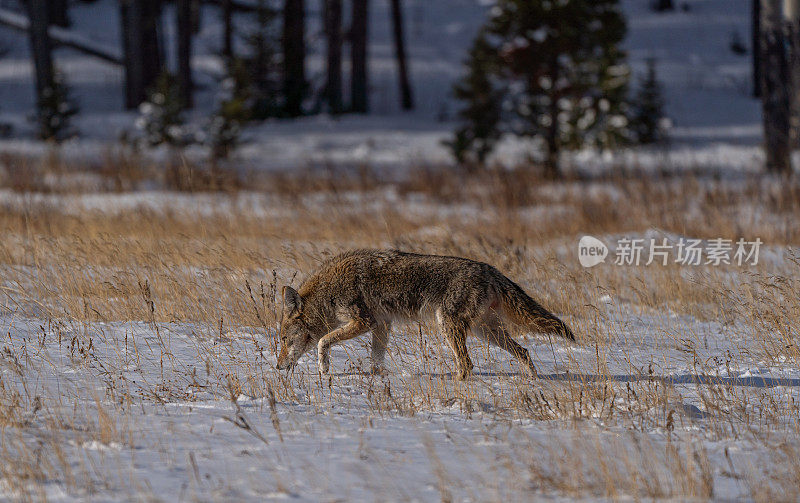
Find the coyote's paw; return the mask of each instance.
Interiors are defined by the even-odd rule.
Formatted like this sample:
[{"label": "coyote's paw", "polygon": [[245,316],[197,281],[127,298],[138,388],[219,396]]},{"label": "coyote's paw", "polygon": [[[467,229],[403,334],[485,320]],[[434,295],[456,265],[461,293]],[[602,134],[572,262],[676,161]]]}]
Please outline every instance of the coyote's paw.
[{"label": "coyote's paw", "polygon": [[457,362],[457,372],[455,376],[455,380],[463,381],[467,379],[472,373],[474,366],[470,359],[466,357],[465,361]]},{"label": "coyote's paw", "polygon": [[472,372],[472,368],[467,368],[465,369],[459,369],[455,375],[455,379],[459,381],[463,381],[468,379]]},{"label": "coyote's paw", "polygon": [[373,364],[371,367],[371,373],[375,375],[378,375],[383,376],[389,374],[383,365]]},{"label": "coyote's paw", "polygon": [[318,369],[321,374],[325,375],[329,373],[330,365],[330,359],[328,354],[319,353],[318,362]]},{"label": "coyote's paw", "polygon": [[320,340],[318,344],[318,369],[321,374],[328,374],[330,366],[330,345],[326,344],[326,340]]}]

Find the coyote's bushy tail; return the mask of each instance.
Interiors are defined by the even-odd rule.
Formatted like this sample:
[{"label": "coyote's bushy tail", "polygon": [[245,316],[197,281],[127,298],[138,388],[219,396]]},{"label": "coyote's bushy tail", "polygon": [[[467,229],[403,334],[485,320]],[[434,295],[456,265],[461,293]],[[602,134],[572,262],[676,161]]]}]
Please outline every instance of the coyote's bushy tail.
[{"label": "coyote's bushy tail", "polygon": [[503,312],[512,322],[535,331],[549,333],[555,333],[571,340],[575,341],[575,335],[563,321],[548,311],[532,298],[518,285],[503,275],[498,286],[499,293],[502,301]]}]

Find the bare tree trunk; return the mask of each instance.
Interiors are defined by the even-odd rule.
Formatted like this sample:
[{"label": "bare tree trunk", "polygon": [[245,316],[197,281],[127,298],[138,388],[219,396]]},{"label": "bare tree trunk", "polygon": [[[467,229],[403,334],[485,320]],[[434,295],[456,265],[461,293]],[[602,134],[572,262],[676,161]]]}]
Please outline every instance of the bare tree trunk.
[{"label": "bare tree trunk", "polygon": [[352,23],[350,32],[351,54],[351,108],[354,113],[368,113],[368,53],[367,49],[368,43],[368,6],[369,0],[352,0]]},{"label": "bare tree trunk", "polygon": [[398,68],[399,83],[401,96],[401,105],[404,110],[410,110],[414,107],[413,102],[412,91],[409,79],[405,47],[403,23],[403,16],[401,0],[391,0],[391,14],[395,47],[395,51]]},{"label": "bare tree trunk", "polygon": [[285,105],[284,112],[287,116],[294,117],[302,115],[302,104],[305,97],[306,86],[305,69],[305,11],[304,0],[285,0],[283,15],[283,55],[284,89]]},{"label": "bare tree trunk", "polygon": [[123,64],[125,71],[125,80],[124,84],[125,98],[125,108],[130,110],[136,108],[140,102],[137,98],[137,90],[139,86],[138,77],[139,72],[135,71],[135,59],[133,56],[134,50],[132,46],[134,40],[130,9],[129,0],[121,0],[119,5],[121,45],[123,50]]},{"label": "bare tree trunk", "polygon": [[178,53],[178,65],[177,80],[179,89],[183,103],[186,108],[192,108],[193,104],[193,83],[191,67],[192,37],[192,0],[176,0],[176,14]]},{"label": "bare tree trunk", "polygon": [[657,11],[661,11],[674,10],[674,5],[672,0],[658,0],[656,4],[656,9]]},{"label": "bare tree trunk", "polygon": [[200,0],[191,0],[191,22],[192,34],[197,35],[200,31],[202,19],[202,6]]},{"label": "bare tree trunk", "polygon": [[762,36],[760,46],[762,54],[762,103],[766,158],[766,167],[768,171],[787,174],[791,173],[790,144],[790,121],[791,99],[789,59],[787,52],[787,42],[784,30],[784,20],[782,10],[782,0],[763,0],[761,7],[761,24]]},{"label": "bare tree trunk", "polygon": [[223,45],[222,54],[229,63],[233,56],[233,42],[232,38],[233,26],[233,18],[232,20],[233,13],[232,0],[222,0],[222,12],[224,29],[223,34]]},{"label": "bare tree trunk", "polygon": [[[559,110],[558,103],[559,97],[554,91],[550,96],[548,111],[550,122],[545,139],[547,147],[545,165],[545,177],[552,179],[557,179],[560,175],[560,167],[559,163],[560,155],[559,126],[558,116]],[[557,57],[555,55],[550,62],[550,77],[552,82],[556,82],[559,77],[559,65]]]},{"label": "bare tree trunk", "polygon": [[800,0],[784,0],[784,7],[785,22],[784,27],[788,45],[789,82],[788,87],[790,106],[790,150],[800,146],[800,95],[798,91],[800,84]]},{"label": "bare tree trunk", "polygon": [[752,72],[753,80],[753,97],[761,97],[761,52],[760,48],[761,32],[761,25],[760,12],[761,0],[752,0],[751,21]]},{"label": "bare tree trunk", "polygon": [[336,114],[341,113],[342,109],[342,26],[342,0],[326,0],[325,17],[326,25],[325,29],[327,38],[327,80],[326,91],[328,104],[331,113]]},{"label": "bare tree trunk", "polygon": [[147,99],[148,94],[162,70],[162,53],[158,30],[160,14],[160,0],[121,0],[121,30],[122,34],[126,75],[126,107],[131,110]]},{"label": "bare tree trunk", "polygon": [[28,13],[30,22],[29,30],[32,58],[35,72],[36,84],[37,107],[44,101],[46,97],[54,88],[54,70],[52,58],[52,47],[48,32],[47,0],[27,0]]},{"label": "bare tree trunk", "polygon": [[71,24],[68,15],[68,4],[67,0],[48,0],[46,9],[48,22],[49,24],[63,27],[67,27]]}]

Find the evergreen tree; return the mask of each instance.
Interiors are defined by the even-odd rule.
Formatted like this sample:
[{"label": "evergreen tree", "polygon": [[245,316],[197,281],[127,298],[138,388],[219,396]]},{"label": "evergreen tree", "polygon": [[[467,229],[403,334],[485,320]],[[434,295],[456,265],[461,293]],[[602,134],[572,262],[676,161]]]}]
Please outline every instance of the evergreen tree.
[{"label": "evergreen tree", "polygon": [[70,118],[79,111],[69,96],[69,90],[60,72],[55,71],[52,85],[45,88],[38,100],[35,119],[38,125],[38,134],[41,139],[60,141],[76,133],[70,122]]},{"label": "evergreen tree", "polygon": [[503,93],[493,85],[492,76],[495,72],[496,61],[493,57],[492,47],[488,42],[484,33],[480,33],[474,42],[466,63],[468,71],[465,77],[454,86],[454,96],[466,104],[457,114],[462,125],[456,131],[453,139],[444,143],[450,147],[457,162],[463,165],[483,164],[501,135],[499,125],[501,117]]},{"label": "evergreen tree", "polygon": [[664,104],[661,88],[656,75],[656,62],[652,58],[647,60],[647,74],[641,79],[638,91],[632,104],[631,128],[637,142],[643,144],[649,144],[661,142],[666,139],[666,119],[663,112]]},{"label": "evergreen tree", "polygon": [[[558,161],[561,150],[589,145],[603,148],[612,147],[629,139],[625,105],[629,72],[620,46],[626,31],[624,18],[620,11],[619,0],[498,0],[485,27],[485,35],[491,64],[486,63],[491,76],[503,84],[503,115],[498,125],[502,131],[537,139],[544,144],[546,172],[553,177],[559,174]],[[476,135],[475,131],[461,135]]]},{"label": "evergreen tree", "polygon": [[168,72],[163,72],[158,78],[148,100],[139,106],[140,116],[136,122],[137,127],[143,131],[143,140],[151,146],[166,144],[174,146],[182,146],[187,143],[189,136],[184,127],[183,104],[182,93],[175,77]]},{"label": "evergreen tree", "polygon": [[211,149],[212,160],[227,158],[240,142],[241,126],[251,118],[253,108],[252,103],[252,87],[246,61],[239,59],[235,59],[230,64],[229,75],[220,85],[221,90],[217,110],[211,118],[206,129],[206,142]]}]

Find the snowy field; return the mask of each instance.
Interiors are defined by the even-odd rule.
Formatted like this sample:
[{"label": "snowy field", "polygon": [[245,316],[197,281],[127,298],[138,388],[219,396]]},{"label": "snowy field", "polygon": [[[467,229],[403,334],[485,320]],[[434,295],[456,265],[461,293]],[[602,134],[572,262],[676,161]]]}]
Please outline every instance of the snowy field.
[{"label": "snowy field", "polygon": [[[499,501],[536,499],[790,501],[800,496],[800,405],[798,269],[797,186],[776,180],[644,179],[585,182],[428,181],[416,188],[396,184],[236,194],[129,193],[38,195],[2,192],[0,219],[0,365],[0,488],[5,499],[108,500]],[[493,263],[571,325],[580,338],[576,345],[542,336],[516,335],[534,357],[540,376],[533,380],[505,355],[470,339],[475,372],[467,382],[452,381],[453,357],[435,330],[423,324],[395,327],[385,375],[368,374],[368,336],[333,348],[331,376],[317,375],[314,353],[305,356],[292,374],[275,370],[278,307],[274,293],[284,284],[298,285],[326,255],[360,245],[463,255]],[[760,238],[764,242],[758,264],[621,266],[608,262],[586,270],[577,263],[577,242],[587,232],[609,243],[624,237]]]}]

